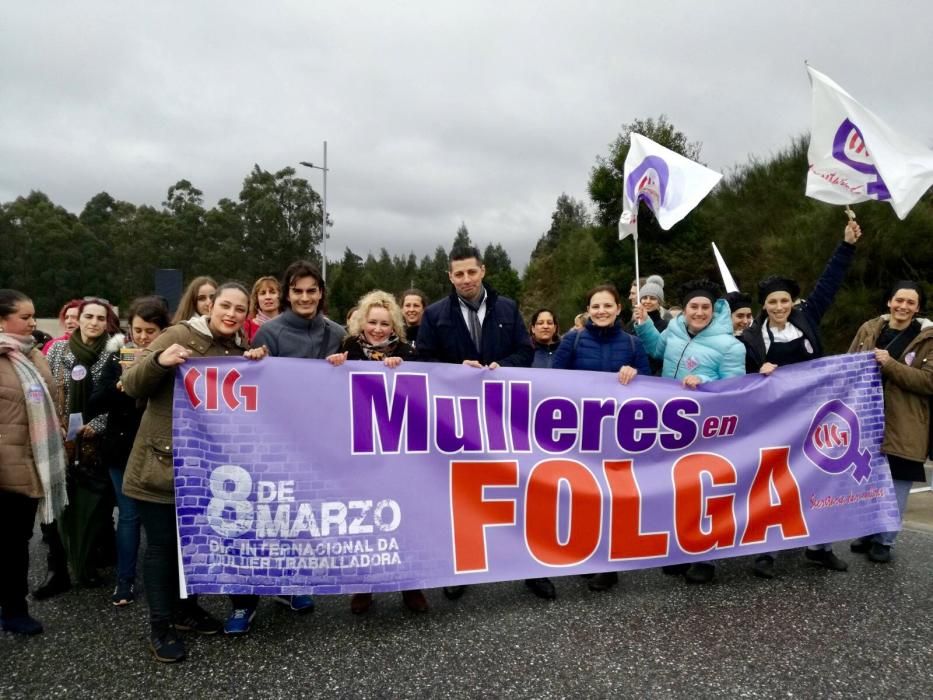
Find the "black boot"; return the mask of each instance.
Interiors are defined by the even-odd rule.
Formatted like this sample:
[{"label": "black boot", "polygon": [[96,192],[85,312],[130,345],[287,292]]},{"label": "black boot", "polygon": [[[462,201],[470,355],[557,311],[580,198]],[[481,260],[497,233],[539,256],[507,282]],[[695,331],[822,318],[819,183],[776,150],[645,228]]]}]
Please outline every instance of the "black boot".
[{"label": "black boot", "polygon": [[45,580],[33,593],[34,600],[44,600],[67,591],[71,589],[71,581],[68,571],[66,554],[56,524],[42,524],[43,538],[49,548],[47,557],[48,573]]},{"label": "black boot", "polygon": [[45,580],[38,588],[33,591],[33,598],[38,601],[45,600],[59,594],[70,590],[71,586],[71,581],[67,569],[57,570],[50,568]]}]

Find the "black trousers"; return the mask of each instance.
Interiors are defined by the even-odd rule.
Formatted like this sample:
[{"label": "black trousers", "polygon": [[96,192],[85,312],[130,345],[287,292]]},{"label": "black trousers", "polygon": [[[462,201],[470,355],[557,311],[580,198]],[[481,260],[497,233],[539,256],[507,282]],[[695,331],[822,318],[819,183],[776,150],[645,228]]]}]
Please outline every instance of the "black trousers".
[{"label": "black trousers", "polygon": [[191,596],[183,602],[179,598],[177,548],[177,536],[174,504],[153,503],[136,499],[137,509],[142,527],[145,531],[147,546],[143,559],[142,570],[145,592],[150,614],[150,623],[154,632],[160,632],[170,625],[174,614],[188,606],[193,606],[197,604],[196,596]]},{"label": "black trousers", "polygon": [[39,499],[0,490],[0,532],[2,536],[3,567],[0,573],[0,606],[4,619],[28,614],[28,607],[26,597],[28,593],[29,541],[33,532]]}]

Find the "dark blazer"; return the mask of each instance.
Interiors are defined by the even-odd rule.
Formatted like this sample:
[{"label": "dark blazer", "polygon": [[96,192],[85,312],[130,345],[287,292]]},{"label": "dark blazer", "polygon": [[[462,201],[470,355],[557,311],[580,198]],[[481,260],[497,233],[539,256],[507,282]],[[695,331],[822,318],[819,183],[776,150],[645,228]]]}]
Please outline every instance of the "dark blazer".
[{"label": "dark blazer", "polygon": [[[813,348],[812,360],[821,357],[824,351],[819,330],[821,319],[828,310],[842,284],[854,257],[855,246],[842,241],[836,248],[811,293],[806,300],[793,308],[787,321],[800,330]],[[751,326],[738,337],[746,347],[746,373],[757,373],[765,361],[766,353],[762,332],[763,324],[767,322],[767,314],[763,309]]]},{"label": "dark blazer", "polygon": [[478,349],[474,345],[462,313],[459,301],[455,292],[427,307],[418,332],[417,360],[459,364],[466,360],[477,360],[486,365],[495,362],[502,366],[528,367],[532,364],[533,350],[528,333],[516,304],[513,300],[498,295],[496,291],[484,284],[486,292],[486,311],[482,327],[482,348]]}]

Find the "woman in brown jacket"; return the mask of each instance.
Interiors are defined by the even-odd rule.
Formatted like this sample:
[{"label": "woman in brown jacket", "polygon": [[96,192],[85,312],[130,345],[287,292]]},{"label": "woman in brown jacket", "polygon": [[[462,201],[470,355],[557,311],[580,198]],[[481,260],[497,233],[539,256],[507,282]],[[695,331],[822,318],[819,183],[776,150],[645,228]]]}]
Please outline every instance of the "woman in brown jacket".
[{"label": "woman in brown jacket", "polygon": [[[925,295],[922,286],[912,281],[900,281],[893,286],[887,298],[889,313],[864,323],[849,348],[849,352],[873,351],[880,368],[884,387],[885,429],[881,450],[888,458],[899,510],[903,514],[913,481],[925,481],[924,463],[930,452],[930,406],[933,393],[933,322],[916,316],[924,307]],[[897,532],[884,532],[855,540],[849,547],[854,553],[866,553],[871,561],[882,563],[890,561]]]},{"label": "woman in brown jacket", "polygon": [[148,400],[124,475],[123,493],[136,500],[140,520],[146,533],[147,547],[143,563],[143,576],[150,613],[150,648],[156,659],[163,662],[179,661],[185,657],[185,649],[176,631],[192,631],[204,634],[215,634],[221,631],[222,624],[197,605],[194,595],[181,602],[178,589],[177,546],[173,482],[172,435],[172,411],[175,369],[190,357],[243,355],[249,359],[265,357],[265,349],[247,350],[238,343],[249,305],[249,294],[239,283],[228,282],[218,287],[209,315],[195,317],[172,326],[161,334],[123,375],[123,388],[130,397]]},{"label": "woman in brown jacket", "polygon": [[42,625],[29,615],[26,599],[29,556],[29,543],[38,509],[43,523],[51,523],[62,511],[66,503],[64,448],[55,405],[49,391],[52,381],[51,373],[31,334],[36,326],[34,306],[27,296],[15,290],[1,289],[0,294],[0,531],[3,535],[3,569],[0,575],[0,620],[3,630],[28,635],[42,633]]}]

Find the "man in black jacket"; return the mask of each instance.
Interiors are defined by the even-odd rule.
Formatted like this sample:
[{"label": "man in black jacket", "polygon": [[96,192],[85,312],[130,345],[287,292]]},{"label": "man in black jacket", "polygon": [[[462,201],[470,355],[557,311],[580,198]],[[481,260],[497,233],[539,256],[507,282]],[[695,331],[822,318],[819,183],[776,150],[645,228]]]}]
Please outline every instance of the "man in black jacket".
[{"label": "man in black jacket", "polygon": [[[454,288],[449,296],[429,306],[423,316],[418,336],[418,360],[451,363],[493,370],[501,366],[529,367],[533,359],[533,349],[526,328],[515,301],[498,295],[496,291],[484,284],[485,269],[479,251],[472,247],[454,248],[450,255],[448,276]],[[526,579],[526,584],[536,596],[551,600],[556,596],[553,584],[546,578]],[[466,586],[444,587],[444,595],[451,600],[462,597]]]}]

